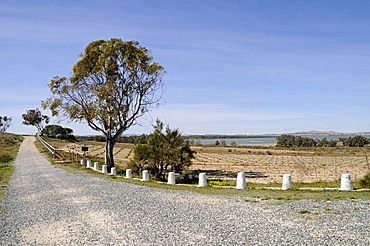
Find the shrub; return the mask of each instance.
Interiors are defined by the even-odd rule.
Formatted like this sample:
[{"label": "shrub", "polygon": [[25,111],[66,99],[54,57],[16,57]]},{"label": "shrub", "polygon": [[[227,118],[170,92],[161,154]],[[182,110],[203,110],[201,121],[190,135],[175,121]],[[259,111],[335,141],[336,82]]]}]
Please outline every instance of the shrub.
[{"label": "shrub", "polygon": [[220,186],[234,186],[235,184],[235,182],[225,181],[216,180],[212,180],[208,182],[209,185]]},{"label": "shrub", "polygon": [[194,176],[190,176],[189,174],[184,174],[184,175],[177,177],[176,178],[176,183],[183,184],[196,184],[200,181],[199,180],[198,178]]},{"label": "shrub", "polygon": [[307,210],[301,210],[297,213],[302,214],[310,214],[311,212]]},{"label": "shrub", "polygon": [[172,130],[167,126],[165,129],[163,123],[157,120],[157,124],[154,128],[154,133],[150,134],[146,139],[146,143],[137,145],[134,150],[134,157],[131,163],[131,168],[133,171],[140,172],[147,169],[154,178],[154,179],[165,180],[166,173],[170,171],[181,173],[185,170],[192,164],[192,160],[195,152],[191,150],[189,141],[185,141],[178,129]]},{"label": "shrub", "polygon": [[364,178],[359,181],[359,185],[363,188],[370,188],[370,172],[368,172],[364,177]]},{"label": "shrub", "polygon": [[13,161],[14,159],[12,156],[6,153],[2,153],[1,155],[0,153],[0,163],[7,163]]}]

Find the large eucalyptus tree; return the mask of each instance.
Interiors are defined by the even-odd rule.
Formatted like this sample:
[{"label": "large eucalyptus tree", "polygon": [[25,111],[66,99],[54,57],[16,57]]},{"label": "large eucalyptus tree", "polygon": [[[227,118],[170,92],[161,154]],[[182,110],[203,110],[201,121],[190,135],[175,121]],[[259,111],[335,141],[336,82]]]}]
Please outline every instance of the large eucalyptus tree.
[{"label": "large eucalyptus tree", "polygon": [[149,50],[139,45],[137,41],[124,42],[120,39],[113,39],[109,40],[100,40],[91,42],[80,56],[83,57],[73,66],[71,77],[54,77],[48,85],[53,96],[42,102],[43,107],[51,110],[53,116],[59,115],[76,122],[87,123],[90,128],[103,134],[106,139],[106,164],[109,168],[114,167],[113,148],[119,136],[133,125],[137,124],[137,119],[145,114],[152,108],[158,106],[163,92],[163,84],[162,80],[165,70],[160,64],[154,62]]}]

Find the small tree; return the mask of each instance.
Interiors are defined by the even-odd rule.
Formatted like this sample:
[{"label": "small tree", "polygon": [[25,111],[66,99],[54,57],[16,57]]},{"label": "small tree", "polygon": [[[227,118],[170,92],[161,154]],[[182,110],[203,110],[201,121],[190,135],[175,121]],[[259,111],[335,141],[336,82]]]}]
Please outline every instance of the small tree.
[{"label": "small tree", "polygon": [[0,133],[2,133],[6,132],[6,130],[10,127],[12,119],[12,117],[4,116],[0,116]]},{"label": "small tree", "polygon": [[27,110],[25,114],[22,114],[23,121],[22,124],[27,125],[31,125],[36,127],[38,131],[39,134],[42,134],[42,130],[44,129],[44,126],[48,124],[50,120],[50,117],[46,115],[42,115],[41,111],[37,108],[35,109]]},{"label": "small tree", "polygon": [[124,42],[120,39],[100,40],[92,42],[86,47],[81,59],[72,67],[72,77],[54,77],[49,85],[51,92],[53,96],[42,103],[43,107],[51,110],[53,115],[61,115],[70,120],[87,124],[90,128],[103,134],[106,140],[106,164],[109,168],[114,167],[113,148],[119,136],[133,125],[137,124],[137,119],[142,116],[152,108],[157,106],[163,93],[157,93],[162,87],[162,78],[164,74],[164,68],[153,60],[149,50],[141,46],[135,41]]},{"label": "small tree", "polygon": [[359,179],[359,183],[362,188],[370,188],[370,172],[368,172],[360,181]]},{"label": "small tree", "polygon": [[154,132],[147,137],[146,143],[137,145],[134,151],[134,156],[132,163],[134,169],[139,172],[146,169],[157,179],[164,180],[167,172],[172,171],[181,173],[189,167],[192,163],[191,159],[193,159],[195,152],[191,150],[190,145],[188,141],[185,142],[178,129],[172,130],[167,126],[165,130],[163,123],[157,120],[157,124],[154,128]]}]

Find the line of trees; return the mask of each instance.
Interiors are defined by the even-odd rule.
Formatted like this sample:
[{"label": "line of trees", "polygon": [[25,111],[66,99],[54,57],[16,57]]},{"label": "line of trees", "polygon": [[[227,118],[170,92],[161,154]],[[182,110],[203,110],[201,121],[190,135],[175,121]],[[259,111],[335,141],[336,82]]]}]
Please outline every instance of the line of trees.
[{"label": "line of trees", "polygon": [[322,140],[317,139],[313,139],[308,137],[304,137],[291,135],[281,135],[276,138],[277,140],[277,147],[336,147],[337,143],[337,141],[330,140],[329,142],[326,138],[320,139]]},{"label": "line of trees", "polygon": [[358,135],[354,137],[343,138],[339,138],[339,139],[343,144],[344,146],[351,147],[363,147],[368,144],[369,144],[369,139],[363,136],[359,135]]},{"label": "line of trees", "polygon": [[277,147],[336,147],[338,142],[342,142],[344,147],[363,147],[369,144],[370,143],[368,138],[364,137],[365,136],[358,135],[354,137],[343,138],[339,138],[339,141],[335,141],[333,140],[328,141],[326,138],[321,139],[313,139],[308,137],[304,137],[291,135],[282,135],[278,137],[277,138]]}]

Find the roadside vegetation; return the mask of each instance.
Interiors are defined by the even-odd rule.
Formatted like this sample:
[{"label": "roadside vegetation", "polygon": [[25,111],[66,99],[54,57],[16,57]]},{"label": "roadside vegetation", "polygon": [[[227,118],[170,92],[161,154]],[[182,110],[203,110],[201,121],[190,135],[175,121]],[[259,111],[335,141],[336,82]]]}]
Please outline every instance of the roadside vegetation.
[{"label": "roadside vegetation", "polygon": [[14,171],[14,168],[12,164],[16,157],[21,143],[23,141],[23,137],[18,135],[7,133],[0,133],[0,197],[3,196],[3,188],[4,190],[6,184],[9,182],[10,178]]},{"label": "roadside vegetation", "polygon": [[192,160],[194,157],[195,152],[191,148],[189,142],[184,141],[184,139],[178,129],[170,129],[169,126],[165,127],[161,121],[157,120],[157,124],[154,128],[154,132],[147,137],[145,143],[136,145],[134,149],[134,156],[129,165],[134,172],[140,173],[144,170],[148,170],[153,177],[157,180],[165,181],[168,172],[175,172],[181,174],[185,171],[185,173],[192,164]]},{"label": "roadside vegetation", "polygon": [[[332,158],[340,162],[349,158],[348,161],[361,159],[360,163],[349,164],[354,168],[358,164],[365,170],[362,176],[365,176],[368,165],[365,158],[367,148],[329,147],[317,147],[313,148],[305,147],[292,147],[288,149],[281,147],[251,146],[191,146],[196,152],[193,166],[188,167],[192,170],[184,175],[176,177],[176,183],[181,185],[169,185],[164,182],[153,181],[145,182],[138,180],[141,176],[140,173],[133,173],[133,177],[138,179],[125,179],[125,170],[130,167],[129,164],[134,156],[134,151],[135,145],[126,143],[118,143],[115,149],[117,176],[112,176],[98,173],[90,169],[86,169],[79,164],[58,163],[56,164],[70,171],[85,172],[94,173],[106,179],[131,183],[138,185],[143,185],[165,189],[186,190],[201,193],[220,195],[228,195],[235,196],[242,201],[258,202],[258,201],[271,199],[285,201],[300,199],[322,199],[326,200],[347,199],[370,199],[370,190],[354,191],[340,191],[334,188],[340,188],[340,180],[331,181],[323,180],[308,182],[293,182],[294,189],[283,191],[277,188],[281,187],[281,182],[268,182],[262,183],[248,182],[246,190],[235,190],[235,175],[226,174],[222,177],[233,177],[228,179],[220,178],[213,178],[207,172],[208,186],[201,188],[197,187],[197,173],[206,171],[212,174],[212,169],[218,169],[217,162],[217,157],[221,164],[228,163],[230,168],[237,155],[243,154],[243,159],[251,160],[254,158],[260,158],[261,166],[267,166],[263,163],[268,157],[279,158],[284,157],[278,165],[284,165],[284,162],[288,161],[297,157],[309,160],[316,156],[323,157],[320,161]],[[88,158],[103,164],[104,156],[104,144],[94,141],[84,141],[80,138],[79,142],[72,143],[64,140],[58,140],[52,144],[61,148],[67,146],[78,149],[82,146],[89,146]],[[357,189],[366,187],[361,185],[362,178],[355,181],[353,186]],[[204,158],[204,154],[214,159],[200,161],[200,158]],[[237,165],[240,170],[244,165]],[[258,164],[253,166],[258,169]],[[247,177],[247,180],[254,180]],[[300,169],[305,169],[301,165]],[[331,168],[329,165],[325,168]],[[328,188],[323,191],[322,188]]]}]

